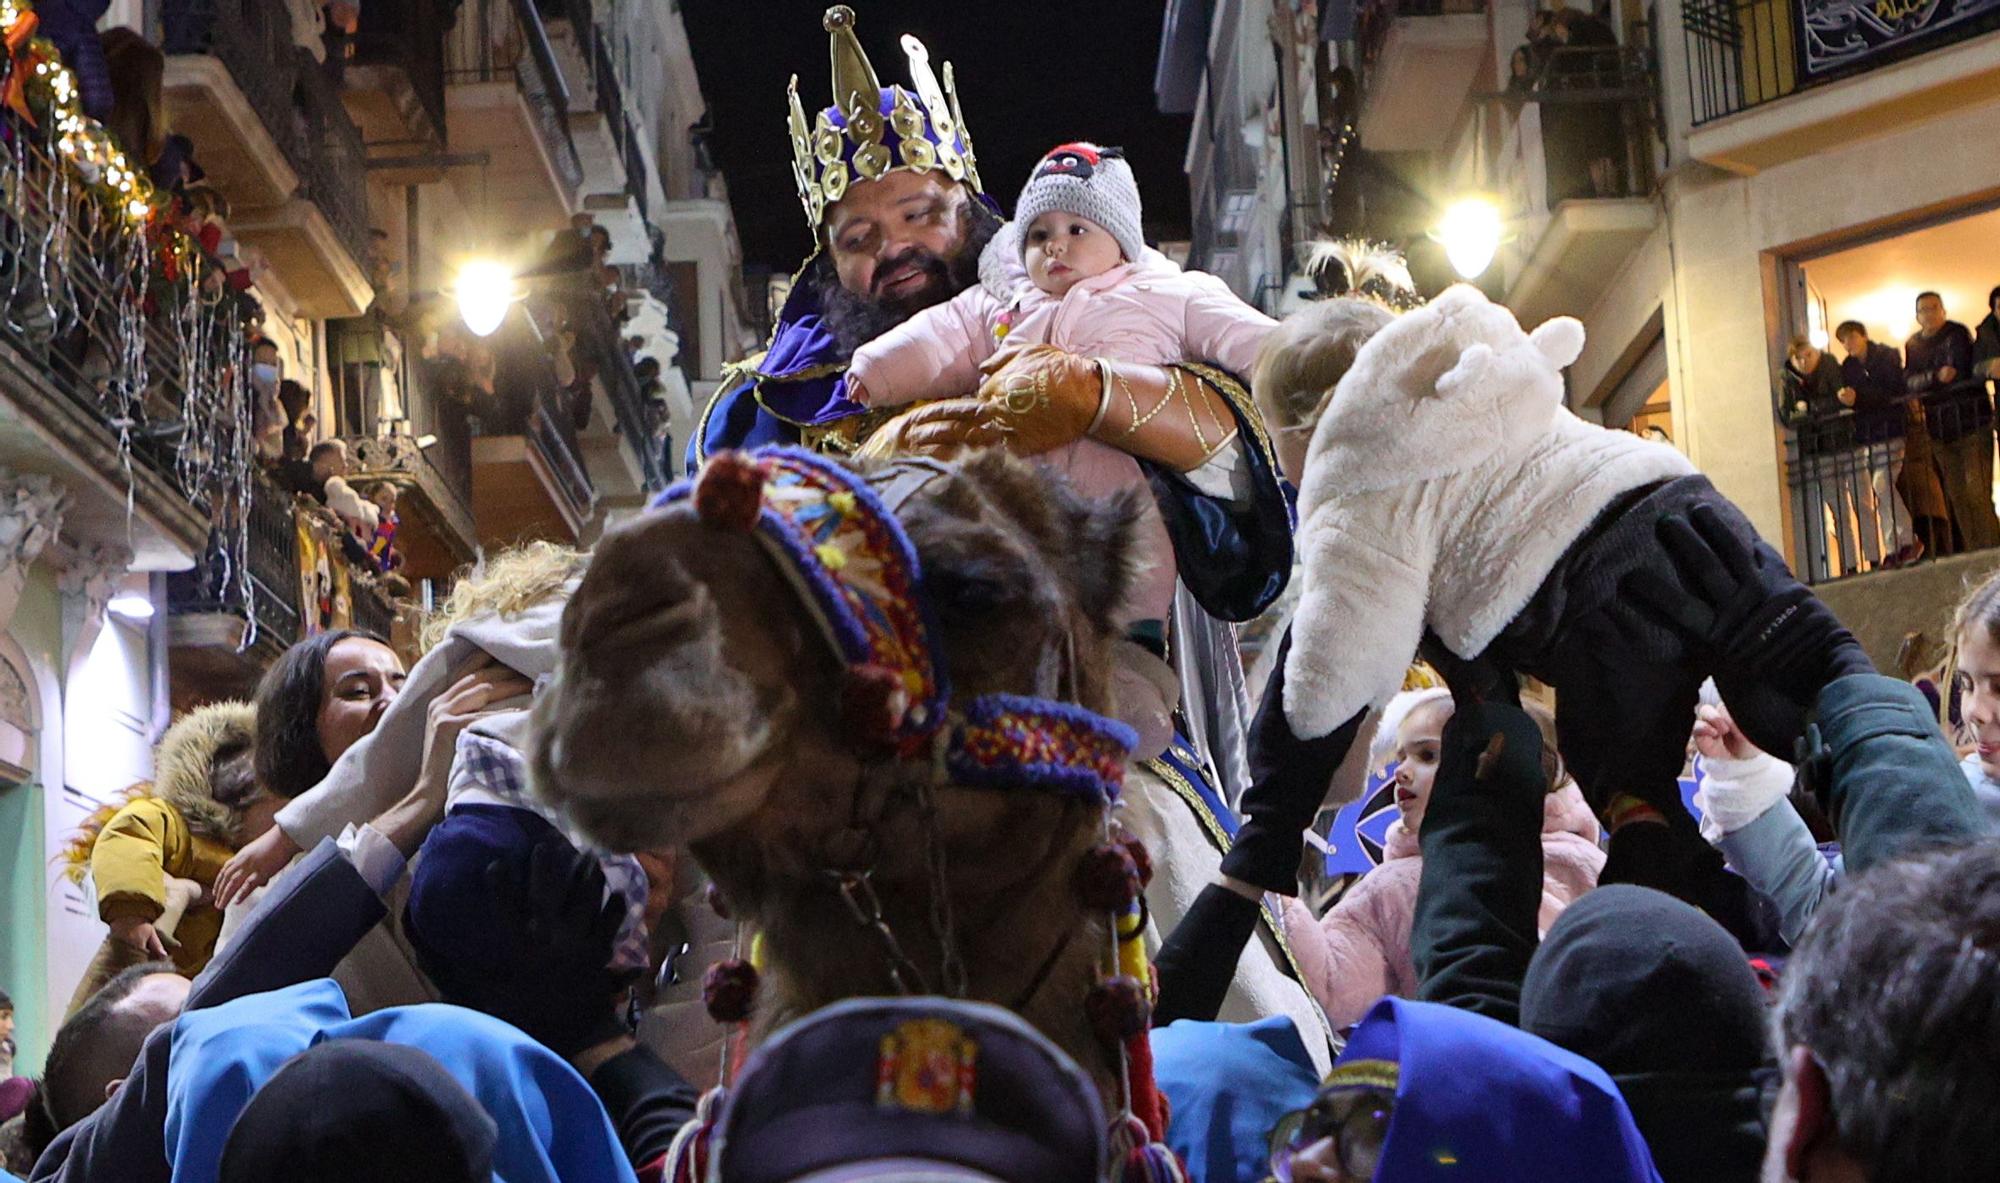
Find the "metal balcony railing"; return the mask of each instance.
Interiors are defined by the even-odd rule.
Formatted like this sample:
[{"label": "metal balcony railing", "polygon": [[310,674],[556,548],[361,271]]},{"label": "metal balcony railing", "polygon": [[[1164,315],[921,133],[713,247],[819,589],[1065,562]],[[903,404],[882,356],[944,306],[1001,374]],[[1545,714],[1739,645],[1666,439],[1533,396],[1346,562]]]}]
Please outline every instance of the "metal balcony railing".
[{"label": "metal balcony railing", "polygon": [[165,54],[208,54],[221,61],[301,181],[300,194],[320,207],[342,243],[359,265],[367,266],[370,251],[364,147],[361,135],[339,99],[338,88],[322,65],[295,44],[287,6],[267,0],[164,0],[161,10],[162,47]]},{"label": "metal balcony railing", "polygon": [[577,349],[597,362],[597,373],[610,406],[618,434],[625,439],[641,462],[646,487],[653,492],[664,488],[667,482],[648,429],[644,393],[617,326],[612,321],[600,293],[594,292],[573,299],[568,303],[569,323],[577,338]]},{"label": "metal balcony railing", "polygon": [[246,607],[244,588],[225,546],[213,543],[193,570],[168,575],[167,592],[169,612],[176,615],[225,614],[243,616],[253,612],[257,632],[265,644],[283,650],[303,636],[301,604],[302,589],[297,527],[293,497],[261,477],[254,480],[247,508],[247,543],[240,561],[247,564],[250,588]]},{"label": "metal balcony railing", "polygon": [[444,38],[456,15],[460,0],[401,0],[395,3],[363,3],[354,40],[355,65],[388,65],[404,71],[424,112],[441,137],[446,127]]},{"label": "metal balcony railing", "polygon": [[572,189],[583,181],[583,172],[569,126],[570,95],[541,16],[532,0],[467,0],[446,40],[444,77],[447,83],[477,83],[513,80],[528,107],[564,185]]},{"label": "metal balcony railing", "polygon": [[1791,424],[1786,439],[1787,484],[1791,502],[1798,573],[1810,584],[1892,568],[1910,560],[1920,545],[1925,557],[1947,556],[1972,549],[1952,497],[1957,467],[1976,469],[1976,451],[1994,449],[1993,406],[1982,384],[1967,384],[1881,410],[1813,418]]},{"label": "metal balcony railing", "polygon": [[526,436],[528,442],[542,457],[556,482],[561,495],[566,499],[579,518],[589,518],[595,504],[595,490],[584,461],[573,423],[565,412],[547,401],[539,401],[528,420]]},{"label": "metal balcony railing", "polygon": [[[466,407],[432,366],[411,359],[409,350],[392,348],[389,331],[369,316],[325,321],[335,408],[334,434],[358,442],[368,454],[364,469],[405,474],[455,519],[470,522],[472,489],[471,430]],[[384,424],[380,419],[385,382],[393,380],[400,395],[405,423]],[[434,435],[431,446],[418,449],[413,441]],[[402,364],[393,374],[389,370],[399,356]]]},{"label": "metal balcony railing", "polygon": [[[202,294],[154,275],[148,245],[81,187],[73,173],[46,153],[36,136],[7,120],[14,148],[0,155],[0,190],[9,196],[0,214],[0,342],[24,358],[45,389],[128,446],[133,461],[159,475],[206,512],[211,489],[207,480],[237,447],[249,453],[222,391],[227,374],[241,372],[246,359],[230,354],[242,341],[228,312],[240,298],[226,290]],[[219,265],[199,255],[186,264],[199,275],[212,273]],[[13,396],[24,401],[35,393],[25,387]],[[189,388],[204,392],[190,406]]]},{"label": "metal balcony railing", "polygon": [[1912,5],[1906,6],[1822,5],[1802,19],[1796,0],[1683,0],[1682,21],[1692,124],[1697,126],[1821,84],[1860,73],[2000,28],[2000,8],[1981,5]]}]

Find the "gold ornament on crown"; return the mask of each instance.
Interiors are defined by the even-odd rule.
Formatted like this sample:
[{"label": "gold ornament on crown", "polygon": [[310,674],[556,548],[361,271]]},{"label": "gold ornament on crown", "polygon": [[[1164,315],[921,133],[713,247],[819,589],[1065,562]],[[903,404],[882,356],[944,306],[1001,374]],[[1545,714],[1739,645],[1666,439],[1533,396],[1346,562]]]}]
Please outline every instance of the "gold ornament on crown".
[{"label": "gold ornament on crown", "polygon": [[[886,119],[880,109],[882,87],[855,33],[855,13],[844,4],[827,8],[822,24],[830,36],[833,103],[809,125],[798,92],[798,77],[793,75],[788,92],[794,179],[809,223],[817,231],[828,207],[841,199],[853,182],[877,180],[893,171],[942,172],[951,179],[981,189],[972,143],[963,126],[951,64],[945,63],[942,86],[932,70],[927,49],[913,35],[901,37],[914,91],[900,86],[890,87],[891,103]],[[845,126],[835,124],[831,112],[837,110]]]}]

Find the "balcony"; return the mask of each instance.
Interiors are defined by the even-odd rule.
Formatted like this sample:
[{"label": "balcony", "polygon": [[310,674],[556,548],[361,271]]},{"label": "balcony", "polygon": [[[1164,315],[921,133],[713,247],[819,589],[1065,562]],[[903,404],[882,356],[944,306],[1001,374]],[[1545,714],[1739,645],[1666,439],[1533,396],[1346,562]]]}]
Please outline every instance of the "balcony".
[{"label": "balcony", "polygon": [[290,645],[327,627],[354,627],[392,637],[397,609],[376,587],[372,574],[349,566],[341,556],[334,527],[322,521],[323,510],[302,511],[293,497],[260,477],[254,482],[247,513],[247,539],[240,568],[213,545],[194,569],[167,577],[168,635],[176,678],[206,697],[251,697],[263,670]]},{"label": "balcony", "polygon": [[404,575],[412,580],[444,578],[474,556],[477,538],[472,516],[472,444],[466,392],[444,363],[428,363],[409,357],[400,339],[367,317],[327,322],[329,359],[338,434],[347,442],[352,465],[349,481],[359,489],[381,480],[398,487],[401,524],[396,542],[405,559]]},{"label": "balcony", "polygon": [[610,426],[609,442],[633,492],[644,496],[663,489],[667,483],[647,423],[646,400],[621,331],[612,321],[599,293],[592,292],[585,298],[568,301],[565,308],[578,353],[596,362],[596,406],[604,408]]},{"label": "balcony", "polygon": [[[1522,89],[1494,98],[1518,108],[1502,119],[1499,138],[1486,155],[1493,160],[1503,208],[1520,212],[1513,224],[1516,239],[1509,253],[1505,301],[1526,324],[1560,315],[1583,316],[1604,296],[1624,266],[1658,226],[1661,214],[1652,196],[1652,85],[1644,51],[1633,46],[1616,49],[1557,49],[1548,55]],[[1594,150],[1615,147],[1615,155],[1590,159]]]},{"label": "balcony", "polygon": [[490,164],[463,180],[478,189],[465,195],[483,206],[497,226],[558,227],[569,215],[584,174],[569,124],[570,96],[542,20],[531,0],[476,0],[462,8],[446,44],[446,106],[454,153],[486,154]]},{"label": "balcony", "polygon": [[497,358],[493,396],[476,405],[477,431],[471,442],[473,511],[481,545],[491,550],[542,537],[578,542],[596,515],[598,497],[577,432],[573,397],[558,381],[552,359],[525,317],[516,317],[491,339]]},{"label": "balcony", "polygon": [[1834,6],[1801,29],[1792,0],[1684,0],[1682,18],[1690,113],[1689,153],[1697,159],[1745,175],[1921,121],[1990,102],[2000,90],[2000,37],[1980,36],[2000,26],[2000,9],[1976,5]]},{"label": "balcony", "polygon": [[[16,196],[0,214],[0,375],[0,467],[56,477],[72,494],[62,527],[72,539],[132,549],[137,570],[181,570],[191,565],[209,541],[210,449],[229,438],[229,424],[203,420],[219,405],[220,357],[193,363],[181,351],[185,330],[223,332],[233,306],[229,295],[196,319],[183,317],[176,290],[163,284],[150,290],[163,307],[149,315],[141,310],[144,257],[133,253],[136,239],[81,193],[31,134],[9,124],[14,150],[0,155],[0,190]],[[197,258],[192,265],[211,269],[213,261]]]},{"label": "balcony", "polygon": [[364,147],[323,68],[295,46],[286,7],[257,0],[174,0],[162,11],[163,48],[168,58],[162,93],[170,122],[193,136],[210,184],[231,201],[233,233],[266,256],[300,314],[311,317],[350,316],[366,308],[374,296],[365,271],[369,240]]},{"label": "balcony", "polygon": [[1443,149],[1490,56],[1490,28],[1484,0],[1379,0],[1360,11],[1357,30],[1364,66],[1365,91],[1358,126],[1361,146],[1368,151],[1397,152]]},{"label": "balcony", "polygon": [[[446,139],[445,38],[459,5],[451,0],[402,0],[398,3],[363,4],[353,42],[354,54],[343,70],[343,102],[367,144],[384,146],[386,156],[415,156],[442,148]],[[377,175],[390,184],[429,183],[443,178],[440,169],[392,169]]]}]

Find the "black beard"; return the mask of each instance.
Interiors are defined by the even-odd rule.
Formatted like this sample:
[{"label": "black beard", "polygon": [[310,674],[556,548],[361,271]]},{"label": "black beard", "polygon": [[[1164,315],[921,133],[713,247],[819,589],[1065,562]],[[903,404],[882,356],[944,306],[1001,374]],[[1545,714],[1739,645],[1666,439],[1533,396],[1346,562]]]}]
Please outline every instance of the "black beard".
[{"label": "black beard", "polygon": [[818,287],[824,325],[835,337],[837,360],[847,361],[858,348],[900,324],[918,312],[947,300],[977,283],[980,254],[1002,225],[1000,218],[978,200],[970,200],[964,208],[965,234],[959,253],[945,260],[922,248],[913,248],[897,258],[878,264],[878,275],[912,263],[926,273],[926,283],[908,295],[886,298],[853,293],[841,285],[829,253],[823,253],[814,262],[809,278]]}]

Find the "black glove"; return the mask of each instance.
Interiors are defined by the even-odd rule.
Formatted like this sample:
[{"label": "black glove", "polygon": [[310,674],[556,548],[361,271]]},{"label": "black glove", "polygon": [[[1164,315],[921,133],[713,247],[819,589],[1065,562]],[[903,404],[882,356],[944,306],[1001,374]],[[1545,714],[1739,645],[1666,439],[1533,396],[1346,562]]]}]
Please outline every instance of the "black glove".
[{"label": "black glove", "polygon": [[525,855],[512,855],[489,864],[484,873],[506,932],[494,934],[511,949],[507,971],[468,986],[469,997],[452,999],[508,1021],[566,1059],[587,1048],[628,1033],[614,1000],[635,975],[608,968],[613,946],[627,909],[626,901],[615,893],[606,898],[606,881],[596,859],[563,842],[540,842]]},{"label": "black glove", "polygon": [[[1748,737],[1765,751],[1788,752],[1802,731],[1804,718],[1827,683],[1848,674],[1876,672],[1855,637],[1814,594],[1797,580],[1770,548],[1742,540],[1712,506],[1696,506],[1686,518],[1671,514],[1660,521],[1657,535],[1678,577],[1678,584],[1648,567],[1633,571],[1621,588],[1644,612],[1685,636],[1702,659],[1711,667],[1724,697]],[[1759,686],[1784,701],[1774,704],[1758,698]]]},{"label": "black glove", "polygon": [[1280,643],[1275,669],[1251,724],[1247,752],[1251,783],[1241,798],[1240,811],[1244,816],[1232,847],[1222,858],[1221,872],[1238,880],[1290,897],[1298,893],[1298,875],[1305,848],[1304,834],[1325,801],[1333,776],[1351,747],[1366,716],[1365,710],[1323,738],[1302,740],[1292,731],[1283,709],[1286,664],[1291,638],[1289,629]]}]

